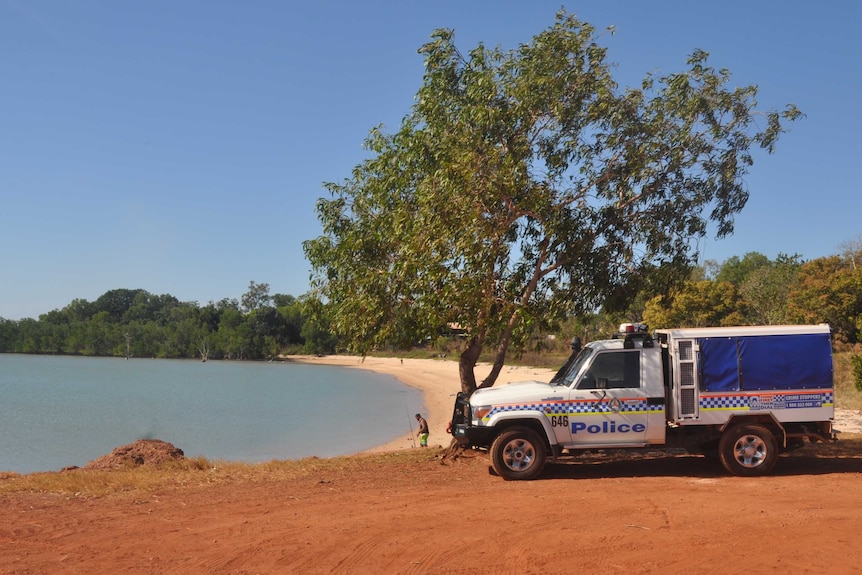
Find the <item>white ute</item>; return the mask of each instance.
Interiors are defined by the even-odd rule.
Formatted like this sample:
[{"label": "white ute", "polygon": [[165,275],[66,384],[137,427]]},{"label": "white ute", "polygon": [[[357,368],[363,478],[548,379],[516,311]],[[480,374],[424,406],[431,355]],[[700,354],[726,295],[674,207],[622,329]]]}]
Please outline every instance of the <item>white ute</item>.
[{"label": "white ute", "polygon": [[650,334],[644,324],[623,324],[614,339],[591,342],[579,350],[573,345],[573,355],[549,383],[532,381],[479,389],[468,397],[459,392],[449,430],[461,446],[489,450],[493,469],[506,480],[533,479],[541,473],[546,462],[592,450],[670,447],[717,457],[730,474],[753,477],[769,473],[778,461],[778,452],[802,445],[805,439],[813,442],[833,440],[834,399],[831,336],[829,325],[660,329]]}]

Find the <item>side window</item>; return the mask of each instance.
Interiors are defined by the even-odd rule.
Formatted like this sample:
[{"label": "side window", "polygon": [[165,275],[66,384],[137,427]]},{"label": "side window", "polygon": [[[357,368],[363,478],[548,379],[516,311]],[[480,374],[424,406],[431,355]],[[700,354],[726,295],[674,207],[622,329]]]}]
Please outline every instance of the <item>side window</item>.
[{"label": "side window", "polygon": [[640,350],[621,350],[619,351],[606,352],[596,356],[586,375],[581,380],[578,385],[578,389],[599,389],[599,380],[606,380],[607,389],[632,388],[640,388]]}]

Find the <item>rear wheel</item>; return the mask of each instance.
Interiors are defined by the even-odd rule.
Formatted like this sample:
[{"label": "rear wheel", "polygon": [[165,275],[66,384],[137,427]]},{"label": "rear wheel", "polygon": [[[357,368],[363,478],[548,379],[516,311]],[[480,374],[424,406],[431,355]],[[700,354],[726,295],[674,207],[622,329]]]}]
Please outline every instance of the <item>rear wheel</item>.
[{"label": "rear wheel", "polygon": [[492,465],[496,473],[507,480],[529,480],[538,477],[544,468],[546,461],[546,451],[545,442],[538,433],[528,428],[517,427],[502,432],[492,443],[490,451]]},{"label": "rear wheel", "polygon": [[774,435],[768,428],[758,425],[738,425],[728,430],[723,434],[719,443],[719,456],[724,467],[733,475],[750,477],[765,475],[771,472],[778,460],[778,446]]}]

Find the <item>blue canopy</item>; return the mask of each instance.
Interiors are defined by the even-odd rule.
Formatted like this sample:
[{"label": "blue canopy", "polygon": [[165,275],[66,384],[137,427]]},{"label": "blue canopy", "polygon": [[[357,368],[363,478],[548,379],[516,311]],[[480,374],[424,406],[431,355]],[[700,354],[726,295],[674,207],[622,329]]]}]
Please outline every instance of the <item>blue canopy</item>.
[{"label": "blue canopy", "polygon": [[706,338],[698,339],[700,350],[700,391],[717,392],[799,389],[827,389],[833,387],[832,359],[830,335],[825,333],[811,334],[769,335]]}]

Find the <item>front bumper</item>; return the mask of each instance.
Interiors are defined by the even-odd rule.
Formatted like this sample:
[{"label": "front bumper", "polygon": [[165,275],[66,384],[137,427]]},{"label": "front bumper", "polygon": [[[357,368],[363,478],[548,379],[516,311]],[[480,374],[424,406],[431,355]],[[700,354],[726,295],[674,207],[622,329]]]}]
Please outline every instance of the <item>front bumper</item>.
[{"label": "front bumper", "polygon": [[485,427],[478,427],[467,424],[457,424],[452,426],[451,433],[458,444],[463,447],[488,447],[493,439],[493,429]]},{"label": "front bumper", "polygon": [[476,426],[472,425],[472,410],[469,401],[469,396],[460,391],[456,397],[452,419],[450,424],[449,431],[458,444],[463,447],[487,447],[492,439],[493,430],[490,428]]}]

